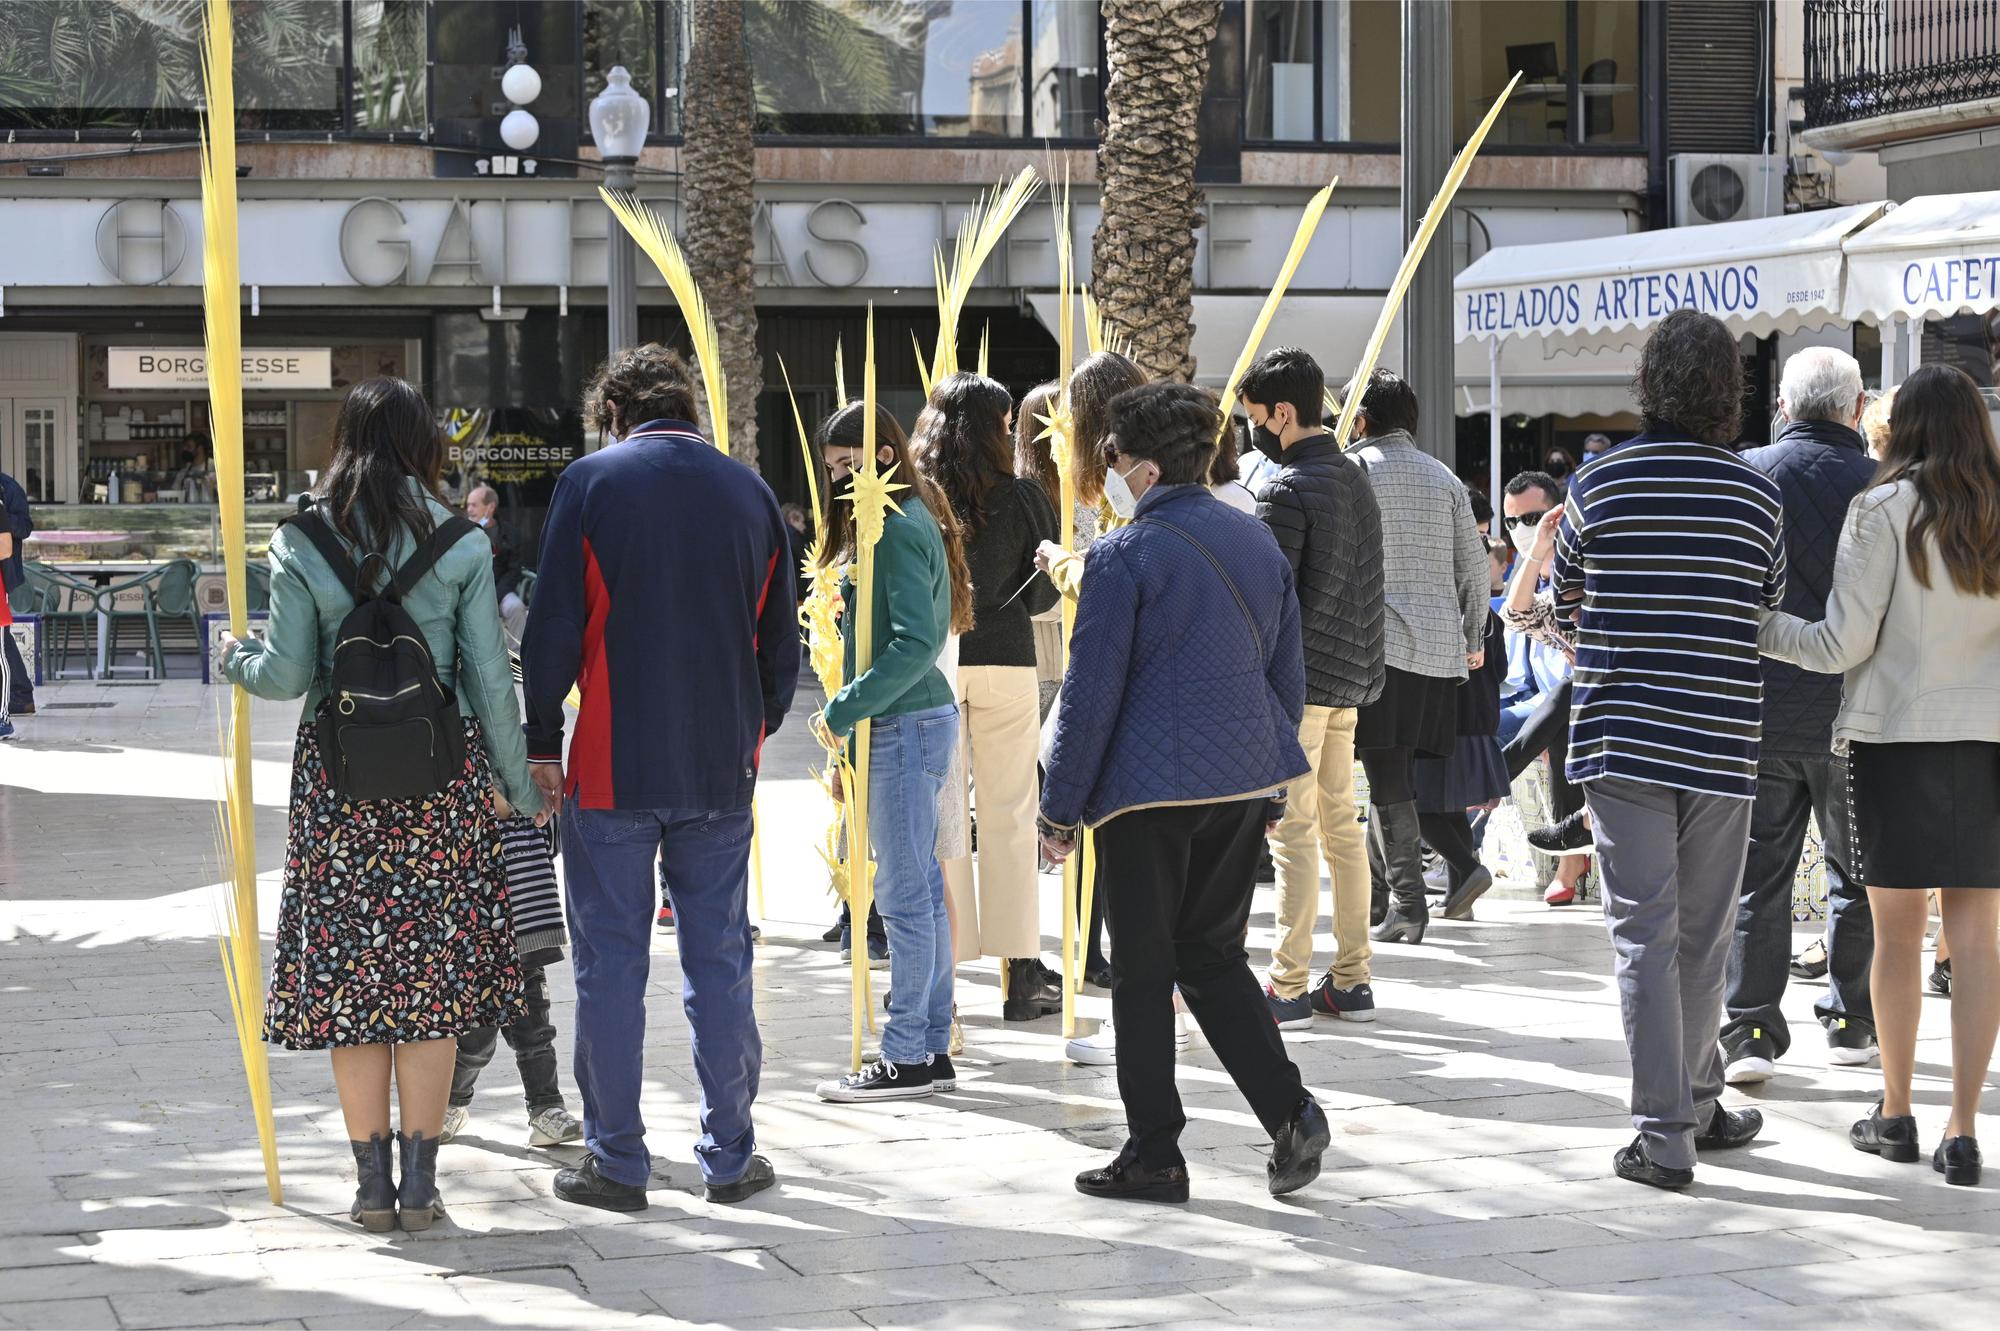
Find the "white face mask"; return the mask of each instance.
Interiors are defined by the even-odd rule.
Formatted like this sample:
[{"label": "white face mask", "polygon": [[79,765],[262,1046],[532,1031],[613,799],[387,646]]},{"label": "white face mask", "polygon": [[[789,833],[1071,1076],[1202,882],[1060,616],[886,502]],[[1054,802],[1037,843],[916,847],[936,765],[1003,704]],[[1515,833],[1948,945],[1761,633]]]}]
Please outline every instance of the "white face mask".
[{"label": "white face mask", "polygon": [[[1122,473],[1107,468],[1103,489],[1113,511],[1120,519],[1129,521],[1135,516],[1137,499],[1126,478],[1129,473]],[[1144,463],[1138,463],[1130,470],[1135,470]]]}]

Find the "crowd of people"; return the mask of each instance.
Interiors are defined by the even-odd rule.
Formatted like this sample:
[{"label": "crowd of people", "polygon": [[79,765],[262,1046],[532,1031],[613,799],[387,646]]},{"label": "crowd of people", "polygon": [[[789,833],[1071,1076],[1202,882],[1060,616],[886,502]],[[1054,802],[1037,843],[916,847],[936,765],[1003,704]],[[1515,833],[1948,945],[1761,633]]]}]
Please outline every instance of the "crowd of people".
[{"label": "crowd of people", "polygon": [[[868,827],[889,994],[878,1048],[859,1071],[820,1083],[819,1097],[854,1105],[955,1091],[960,964],[998,962],[1008,1022],[1059,1011],[1062,982],[1041,956],[1042,869],[1087,858],[1086,980],[1110,990],[1111,1021],[1066,1046],[1075,1062],[1114,1065],[1130,1133],[1118,1156],[1075,1180],[1088,1195],[1177,1202],[1190,1196],[1174,1061],[1199,1029],[1271,1137],[1269,1190],[1288,1194],[1316,1178],[1331,1130],[1281,1037],[1317,1019],[1375,1020],[1374,944],[1422,944],[1434,913],[1464,920],[1491,885],[1489,810],[1546,754],[1552,819],[1529,836],[1560,865],[1545,899],[1565,904],[1595,861],[1631,1058],[1633,1139],[1612,1161],[1620,1178],[1685,1188],[1701,1153],[1751,1142],[1761,1115],[1721,1104],[1724,1087],[1769,1078],[1786,1052],[1792,885],[1810,819],[1822,833],[1829,901],[1819,1016],[1835,1063],[1882,1062],[1882,1098],[1852,1129],[1855,1147],[1900,1161],[1921,1155],[1910,1095],[1929,897],[1936,896],[1952,966],[1954,1097],[1932,1160],[1950,1184],[1979,1180],[1976,1116],[2000,1012],[2000,453],[1972,381],[1935,365],[1872,404],[1851,356],[1813,348],[1784,366],[1777,440],[1738,453],[1744,383],[1735,337],[1710,316],[1682,310],[1653,331],[1636,377],[1640,434],[1511,478],[1497,516],[1426,449],[1413,386],[1387,370],[1338,387],[1358,408],[1349,447],[1330,433],[1325,376],[1305,350],[1271,350],[1234,385],[1247,424],[1231,430],[1214,396],[1104,351],[1021,400],[981,374],[947,375],[909,429],[881,406],[845,403],[813,431],[828,480],[819,559],[839,576],[845,681],[811,719],[830,753],[868,737]],[[304,698],[266,1037],[293,1049],[329,1049],[358,1168],[357,1221],[422,1225],[441,1212],[435,1158],[502,1030],[517,1053],[537,1145],[583,1140],[584,1160],[555,1177],[558,1198],[613,1210],[643,1210],[651,1163],[640,1113],[645,994],[656,909],[673,918],[700,1094],[698,1157],[710,1200],[737,1202],[775,1181],[752,1122],[761,1066],[746,885],[761,747],[791,713],[800,662],[798,526],[761,479],[702,438],[692,376],[675,353],[650,345],[614,355],[591,386],[585,414],[618,442],[567,467],[550,506],[519,648],[526,723],[506,672],[504,571],[519,559],[477,491],[465,525],[435,498],[441,451],[422,397],[396,380],[357,385],[340,414],[332,467],[273,543],[268,637],[227,646],[227,675],[264,698]],[[412,796],[369,798],[370,770],[441,731],[353,680],[433,682],[455,765]],[[568,945],[574,963],[579,1124],[561,1100],[542,968]],[[854,585],[860,531],[847,482],[872,462],[905,486],[872,548],[872,586]],[[342,624],[388,598],[415,629],[360,663]],[[1245,942],[1265,851],[1275,863],[1277,944],[1259,977]],[[553,886],[547,824],[557,812],[566,911],[541,914]],[[1334,950],[1314,979],[1324,861]],[[873,654],[857,660],[855,625],[868,600]]]}]

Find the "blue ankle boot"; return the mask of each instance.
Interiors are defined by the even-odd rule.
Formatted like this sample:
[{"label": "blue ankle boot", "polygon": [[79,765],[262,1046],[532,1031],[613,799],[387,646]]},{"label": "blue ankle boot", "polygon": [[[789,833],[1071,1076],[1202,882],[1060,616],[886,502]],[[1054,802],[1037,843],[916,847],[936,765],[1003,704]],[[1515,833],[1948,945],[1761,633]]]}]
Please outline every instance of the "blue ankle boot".
[{"label": "blue ankle boot", "polygon": [[356,1165],[358,1186],[350,1212],[351,1218],[370,1232],[385,1232],[393,1228],[396,1216],[397,1193],[393,1172],[394,1162],[391,1150],[391,1142],[379,1135],[373,1135],[367,1142],[350,1141]]},{"label": "blue ankle boot", "polygon": [[407,1135],[397,1132],[401,1166],[398,1199],[401,1226],[406,1231],[427,1230],[434,1221],[445,1217],[445,1209],[436,1185],[437,1140],[416,1132]]}]

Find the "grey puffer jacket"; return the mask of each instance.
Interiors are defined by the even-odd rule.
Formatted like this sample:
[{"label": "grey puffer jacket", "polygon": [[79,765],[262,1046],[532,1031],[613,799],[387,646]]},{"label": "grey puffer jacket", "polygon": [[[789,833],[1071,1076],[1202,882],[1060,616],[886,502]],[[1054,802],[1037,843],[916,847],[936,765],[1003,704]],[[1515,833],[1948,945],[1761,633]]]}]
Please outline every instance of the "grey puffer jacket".
[{"label": "grey puffer jacket", "polygon": [[1284,452],[1281,469],[1258,489],[1257,516],[1267,524],[1294,572],[1301,616],[1308,705],[1354,709],[1377,700],[1382,691],[1384,672],[1383,540],[1378,506],[1370,484],[1358,465],[1343,454],[1331,436],[1321,435],[1298,442]]}]

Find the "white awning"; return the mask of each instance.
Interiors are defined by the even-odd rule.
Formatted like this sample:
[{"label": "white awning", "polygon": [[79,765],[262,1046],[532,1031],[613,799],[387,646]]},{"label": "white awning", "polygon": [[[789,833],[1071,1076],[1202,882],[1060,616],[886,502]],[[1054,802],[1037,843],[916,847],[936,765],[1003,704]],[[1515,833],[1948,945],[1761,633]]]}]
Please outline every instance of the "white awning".
[{"label": "white awning", "polygon": [[[1634,353],[1620,348],[1551,358],[1539,345],[1503,345],[1504,413],[1533,416],[1610,414],[1629,410]],[[1308,350],[1325,370],[1331,386],[1338,388],[1356,365],[1382,305],[1380,296],[1288,294],[1279,306],[1260,349],[1294,344]],[[1193,348],[1197,383],[1220,388],[1246,341],[1264,299],[1258,295],[1199,294],[1195,295]],[[1455,350],[1454,412],[1469,416],[1464,388],[1470,388],[1483,413],[1490,377],[1486,351],[1480,343],[1460,343]],[[1053,331],[1059,322],[1055,292],[1028,292],[1026,296],[1038,320]],[[1392,328],[1379,363],[1385,368],[1400,369],[1400,323]],[[1079,360],[1086,348],[1079,307],[1076,334]]]},{"label": "white awning", "polygon": [[1458,340],[1541,338],[1555,350],[1611,348],[1642,342],[1646,331],[1676,309],[1692,306],[1717,316],[1738,333],[1757,336],[1822,326],[1842,320],[1843,239],[1879,216],[1887,205],[1877,203],[1771,218],[1494,249],[1463,270],[1455,280],[1454,321]]},{"label": "white awning", "polygon": [[1898,315],[1917,319],[2000,309],[2000,191],[1919,197],[1897,207],[1879,222],[1846,240],[1847,288],[1842,310],[1847,319],[1880,324]]}]

